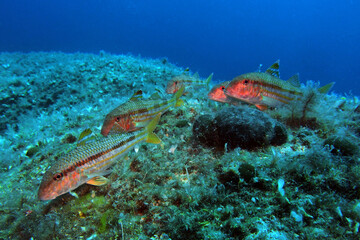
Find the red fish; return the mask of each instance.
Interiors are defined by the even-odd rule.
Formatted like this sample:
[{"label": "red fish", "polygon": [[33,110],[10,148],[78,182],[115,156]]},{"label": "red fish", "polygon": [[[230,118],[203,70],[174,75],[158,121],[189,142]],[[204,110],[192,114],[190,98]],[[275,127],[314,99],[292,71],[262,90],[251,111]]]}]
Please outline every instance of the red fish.
[{"label": "red fish", "polygon": [[[234,78],[227,86],[224,91],[227,96],[252,104],[261,110],[265,110],[269,107],[276,107],[284,104],[288,104],[290,101],[302,99],[303,94],[300,88],[300,84],[298,74],[294,75],[286,81],[280,79],[279,70],[279,59],[271,67],[267,69],[265,73],[257,72],[247,73]],[[317,89],[318,93],[327,93],[335,83],[333,82]]]},{"label": "red fish", "polygon": [[208,94],[208,98],[212,100],[224,103],[226,103],[229,101],[227,95],[225,95],[224,91],[226,87],[230,81],[225,81],[227,82],[223,82],[214,86]]},{"label": "red fish", "polygon": [[126,156],[129,151],[136,145],[144,141],[156,144],[162,142],[153,132],[162,114],[158,114],[148,125],[143,131],[139,131],[132,133],[114,134],[108,137],[101,137],[91,141],[81,144],[58,160],[45,174],[42,181],[38,193],[39,200],[51,200],[76,188],[85,183],[98,186],[106,184],[109,181],[103,176],[111,172],[111,167],[120,159]]},{"label": "red fish", "polygon": [[295,99],[299,99],[302,95],[300,89],[300,85],[297,74],[292,77],[287,81],[281,80],[279,77],[279,59],[264,73],[258,72],[254,72],[241,75],[233,79],[227,86],[224,91],[227,96],[252,104],[261,110],[265,110],[268,106],[275,107],[282,104],[286,104]]},{"label": "red fish", "polygon": [[139,130],[141,128],[146,126],[149,122],[152,119],[159,113],[163,113],[167,111],[170,107],[182,105],[183,102],[180,98],[184,90],[183,86],[171,99],[165,100],[157,100],[147,99],[143,100],[141,91],[136,92],[128,101],[114,109],[106,116],[101,130],[101,135],[107,136],[111,131],[122,132],[130,132]]}]

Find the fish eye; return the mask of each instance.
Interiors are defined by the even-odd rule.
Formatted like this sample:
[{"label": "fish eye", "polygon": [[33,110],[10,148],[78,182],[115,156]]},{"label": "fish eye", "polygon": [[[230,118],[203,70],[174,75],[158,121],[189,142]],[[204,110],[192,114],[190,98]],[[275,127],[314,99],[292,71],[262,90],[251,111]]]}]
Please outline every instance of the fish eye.
[{"label": "fish eye", "polygon": [[174,84],[177,85],[178,83],[178,81],[175,81]]},{"label": "fish eye", "polygon": [[246,79],[242,82],[246,85],[250,82],[248,81],[250,80]]},{"label": "fish eye", "polygon": [[118,122],[120,121],[120,117],[116,117],[115,119],[117,123]]},{"label": "fish eye", "polygon": [[221,90],[225,90],[225,87],[223,86],[222,85]]},{"label": "fish eye", "polygon": [[58,173],[52,178],[56,181],[62,180],[60,179],[63,177],[63,173],[61,172],[62,173]]}]

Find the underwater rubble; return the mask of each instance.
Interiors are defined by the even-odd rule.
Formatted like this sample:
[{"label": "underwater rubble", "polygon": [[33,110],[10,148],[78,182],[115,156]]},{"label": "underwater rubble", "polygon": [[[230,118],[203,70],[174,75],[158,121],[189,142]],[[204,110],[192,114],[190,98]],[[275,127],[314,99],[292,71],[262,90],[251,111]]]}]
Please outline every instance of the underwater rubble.
[{"label": "underwater rubble", "polygon": [[163,98],[169,98],[164,89],[170,79],[183,73],[184,69],[169,63],[167,59],[149,59],[127,55],[114,55],[103,52],[92,54],[38,53],[0,53],[0,98],[1,108],[0,140],[1,150],[0,173],[3,180],[0,186],[0,238],[5,239],[262,239],[359,239],[360,215],[360,177],[359,134],[360,124],[359,101],[357,97],[333,94],[319,94],[313,90],[318,84],[310,81],[303,85],[304,99],[285,106],[263,112],[250,105],[230,107],[225,104],[212,102],[207,97],[209,89],[203,87],[190,94],[181,97],[185,103],[164,113],[154,133],[163,141],[159,145],[142,144],[114,166],[108,184],[98,187],[85,184],[76,189],[73,194],[64,194],[51,201],[40,201],[36,196],[44,172],[64,154],[74,148],[82,131],[89,128],[99,136],[104,117],[115,107],[126,101],[138,90],[142,90],[145,98],[156,92]]}]

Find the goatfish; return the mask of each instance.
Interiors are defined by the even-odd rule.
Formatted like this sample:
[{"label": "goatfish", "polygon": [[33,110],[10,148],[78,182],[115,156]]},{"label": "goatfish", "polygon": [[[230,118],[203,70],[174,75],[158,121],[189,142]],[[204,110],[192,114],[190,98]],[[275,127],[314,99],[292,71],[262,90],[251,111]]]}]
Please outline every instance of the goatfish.
[{"label": "goatfish", "polygon": [[[254,105],[261,110],[265,110],[269,107],[276,107],[288,103],[293,100],[299,100],[302,98],[303,94],[300,88],[300,84],[298,74],[294,75],[286,81],[280,79],[279,68],[279,60],[264,72],[255,72],[247,73],[236,77],[225,87],[224,93],[228,96]],[[318,89],[318,92],[323,93],[327,93],[333,85],[334,81]]]},{"label": "goatfish", "polygon": [[196,73],[192,76],[191,76],[184,73],[183,74],[173,77],[168,83],[166,89],[166,93],[170,94],[174,94],[175,93],[183,86],[187,88],[195,86],[209,86],[209,82],[210,83],[213,76],[213,73],[209,75],[209,77],[205,80],[201,80],[199,75],[200,74]]},{"label": "goatfish", "polygon": [[160,118],[161,114],[157,114],[144,130],[131,133],[113,134],[108,137],[102,137],[90,141],[90,139],[86,142],[78,145],[75,149],[66,154],[47,170],[42,180],[38,193],[39,200],[51,200],[57,197],[73,190],[85,183],[98,186],[106,184],[109,181],[103,176],[111,173],[111,167],[115,164],[117,160],[125,157],[130,150],[136,145],[144,141],[156,144],[162,142],[153,132]]},{"label": "goatfish", "polygon": [[148,124],[150,120],[154,118],[157,114],[166,112],[169,108],[173,106],[177,107],[183,104],[183,101],[179,98],[183,95],[184,87],[181,87],[179,91],[174,94],[172,98],[168,100],[156,100],[150,99],[142,100],[142,91],[140,90],[135,93],[128,101],[114,109],[106,116],[101,130],[101,135],[107,136],[111,131],[120,132],[131,132],[136,131],[144,127]]},{"label": "goatfish", "polygon": [[226,87],[230,82],[231,81],[226,81],[216,85],[212,88],[208,94],[208,98],[211,100],[212,100],[223,103],[228,103],[234,105],[238,105],[240,101],[236,99],[230,97],[226,95],[224,91]]}]

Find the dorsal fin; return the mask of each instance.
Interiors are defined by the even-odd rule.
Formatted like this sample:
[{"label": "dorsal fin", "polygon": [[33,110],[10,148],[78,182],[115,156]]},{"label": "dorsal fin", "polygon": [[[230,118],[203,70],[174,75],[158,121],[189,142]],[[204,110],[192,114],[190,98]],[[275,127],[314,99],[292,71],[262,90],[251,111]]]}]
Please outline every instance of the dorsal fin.
[{"label": "dorsal fin", "polygon": [[336,82],[332,82],[328,84],[319,88],[318,87],[318,92],[323,94],[327,94],[333,86],[335,83]]},{"label": "dorsal fin", "polygon": [[200,79],[199,73],[197,72],[195,73],[194,73],[192,77],[195,79]]},{"label": "dorsal fin", "polygon": [[295,74],[286,81],[288,82],[292,85],[296,87],[300,87],[299,74],[300,73],[297,73]]},{"label": "dorsal fin", "polygon": [[211,73],[205,81],[206,86],[209,87],[209,85],[212,79],[213,75],[213,73]]},{"label": "dorsal fin", "polygon": [[158,100],[162,98],[161,97],[159,93],[157,92],[153,93],[150,97],[150,99],[154,100]]},{"label": "dorsal fin", "polygon": [[92,133],[91,129],[87,128],[89,129],[85,129],[80,135],[78,141],[77,146],[82,146],[86,144],[86,142],[92,139],[93,139]]},{"label": "dorsal fin", "polygon": [[278,60],[270,66],[265,72],[266,73],[267,73],[275,77],[280,78],[280,72],[279,70],[280,60]]},{"label": "dorsal fin", "polygon": [[139,90],[135,92],[130,99],[130,101],[134,101],[138,100],[142,98],[142,94],[143,94],[142,90]]}]

